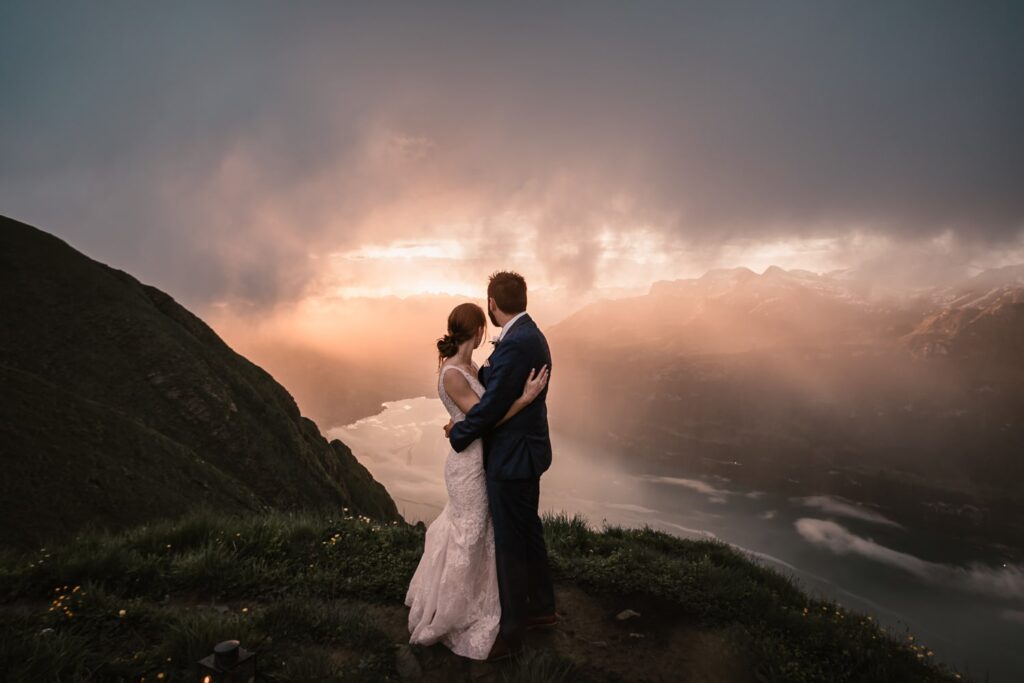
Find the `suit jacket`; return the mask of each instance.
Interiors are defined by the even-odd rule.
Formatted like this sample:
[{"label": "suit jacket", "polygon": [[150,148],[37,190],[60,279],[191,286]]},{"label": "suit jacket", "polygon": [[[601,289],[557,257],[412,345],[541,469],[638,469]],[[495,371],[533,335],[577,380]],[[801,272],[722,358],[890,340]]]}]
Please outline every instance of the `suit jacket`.
[{"label": "suit jacket", "polygon": [[480,367],[479,378],[486,389],[480,401],[450,430],[449,439],[455,451],[462,451],[477,438],[483,438],[484,466],[487,478],[498,480],[525,479],[538,477],[550,467],[552,455],[546,408],[547,385],[534,401],[502,425],[494,427],[520,395],[531,369],[539,370],[545,363],[551,370],[551,357],[546,339],[528,313],[515,321],[495,347],[486,366]]}]

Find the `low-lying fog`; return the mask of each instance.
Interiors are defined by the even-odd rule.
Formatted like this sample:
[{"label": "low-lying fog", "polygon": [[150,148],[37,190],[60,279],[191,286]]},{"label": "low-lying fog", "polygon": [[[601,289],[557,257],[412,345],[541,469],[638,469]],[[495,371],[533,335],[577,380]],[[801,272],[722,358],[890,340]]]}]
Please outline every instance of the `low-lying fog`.
[{"label": "low-lying fog", "polygon": [[[828,495],[785,496],[765,491],[747,490],[725,477],[669,476],[662,470],[652,474],[641,462],[621,462],[613,452],[598,452],[559,431],[553,429],[554,462],[542,481],[541,509],[584,514],[592,524],[646,525],[683,537],[712,537],[735,546],[797,580],[812,593],[823,594],[851,608],[866,612],[900,632],[907,629],[951,664],[996,682],[1024,679],[1024,661],[1018,647],[1024,635],[1024,570],[1005,560],[996,549],[979,554],[978,545],[960,546],[942,535],[942,528],[910,528],[859,502]],[[446,503],[442,466],[449,451],[441,429],[448,417],[439,399],[422,397],[385,403],[382,413],[327,431],[328,438],[340,438],[389,490],[407,520],[430,522]]]}]

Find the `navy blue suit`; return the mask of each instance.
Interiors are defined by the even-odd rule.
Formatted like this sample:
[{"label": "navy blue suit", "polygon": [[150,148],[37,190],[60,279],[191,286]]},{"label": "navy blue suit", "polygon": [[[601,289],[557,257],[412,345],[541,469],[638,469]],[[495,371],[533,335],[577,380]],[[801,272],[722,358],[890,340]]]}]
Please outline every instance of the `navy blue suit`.
[{"label": "navy blue suit", "polygon": [[520,642],[529,617],[554,614],[554,597],[541,521],[538,514],[540,477],[551,465],[552,451],[547,420],[547,386],[534,401],[502,425],[494,427],[521,394],[530,371],[546,365],[551,369],[551,357],[545,337],[528,314],[515,321],[495,347],[486,366],[480,367],[479,378],[486,390],[481,399],[448,433],[452,447],[460,452],[477,438],[482,438],[487,486],[496,544],[496,561],[501,602],[501,635],[514,646]]}]

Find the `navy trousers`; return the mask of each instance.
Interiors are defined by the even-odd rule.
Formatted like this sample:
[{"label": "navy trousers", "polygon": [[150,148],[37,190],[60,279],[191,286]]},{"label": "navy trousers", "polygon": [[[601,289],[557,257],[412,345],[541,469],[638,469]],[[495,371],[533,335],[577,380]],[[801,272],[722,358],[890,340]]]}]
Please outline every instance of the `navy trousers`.
[{"label": "navy trousers", "polygon": [[500,636],[513,646],[520,645],[529,617],[553,615],[555,609],[553,588],[541,521],[538,513],[539,503],[539,477],[520,480],[486,480],[496,544],[496,563],[501,609]]}]

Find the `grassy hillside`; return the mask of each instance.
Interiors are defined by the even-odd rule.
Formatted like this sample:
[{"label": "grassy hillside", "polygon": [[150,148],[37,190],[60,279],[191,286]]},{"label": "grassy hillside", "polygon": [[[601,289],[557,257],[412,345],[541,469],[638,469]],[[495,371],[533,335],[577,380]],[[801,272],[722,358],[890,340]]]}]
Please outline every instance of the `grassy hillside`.
[{"label": "grassy hillside", "polygon": [[[532,634],[526,654],[498,666],[460,660],[441,647],[407,647],[405,591],[422,549],[423,528],[351,515],[277,511],[235,516],[200,509],[176,521],[160,521],[117,534],[87,531],[66,544],[0,557],[0,668],[11,681],[193,681],[192,664],[222,639],[236,638],[258,651],[264,680],[274,682],[423,680],[428,681],[956,681],[961,676],[935,665],[933,653],[904,633],[887,633],[866,617],[806,596],[789,580],[717,542],[681,540],[653,530],[592,529],[579,519],[547,518],[546,529],[563,621],[554,632]],[[640,614],[624,621],[615,617],[625,608]]]},{"label": "grassy hillside", "polygon": [[305,508],[338,509],[344,505],[377,518],[399,519],[393,501],[341,442],[328,443],[313,422],[301,415],[291,395],[266,372],[232,350],[206,324],[161,291],[83,255],[58,238],[12,219],[0,216],[0,383],[0,536],[0,546],[36,547],[75,531],[86,520],[118,529],[185,512],[201,502],[226,511]]}]

